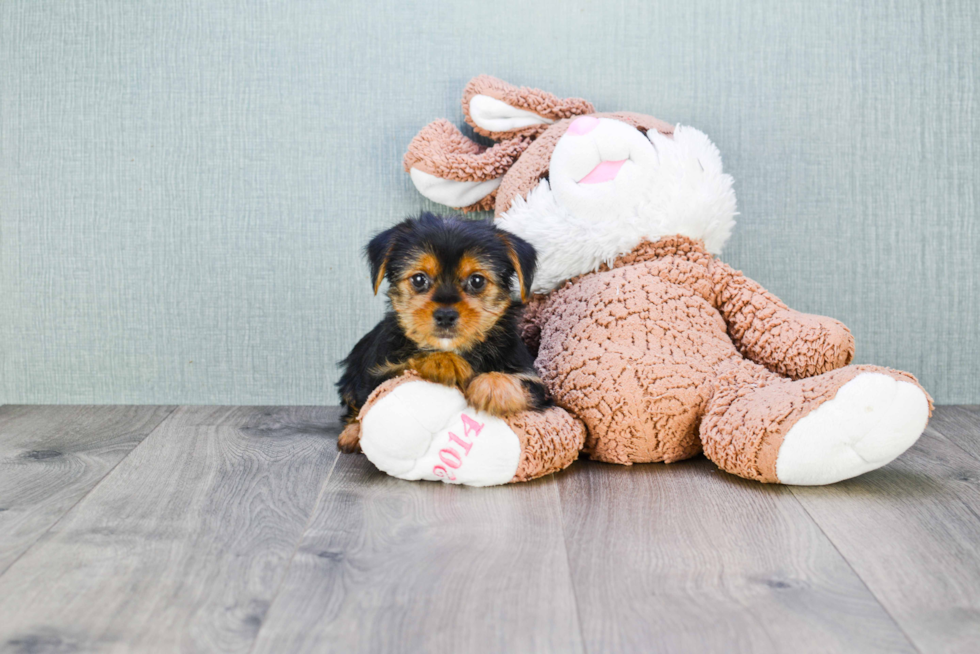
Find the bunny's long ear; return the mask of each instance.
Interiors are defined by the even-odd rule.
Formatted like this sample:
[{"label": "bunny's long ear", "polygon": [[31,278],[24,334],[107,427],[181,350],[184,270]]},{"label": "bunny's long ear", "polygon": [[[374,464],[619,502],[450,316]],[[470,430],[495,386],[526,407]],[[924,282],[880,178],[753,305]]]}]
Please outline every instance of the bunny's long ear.
[{"label": "bunny's long ear", "polygon": [[496,191],[504,174],[531,143],[531,139],[520,137],[499,143],[488,149],[467,138],[448,120],[440,119],[426,126],[412,141],[404,159],[405,170],[410,173],[413,182],[422,195],[435,202],[465,211],[492,210]]},{"label": "bunny's long ear", "polygon": [[555,121],[596,112],[592,104],[580,98],[563,99],[541,90],[525,87],[517,87],[487,75],[480,75],[469,82],[464,91],[462,104],[465,118],[478,134],[500,141],[521,136],[534,138]]}]

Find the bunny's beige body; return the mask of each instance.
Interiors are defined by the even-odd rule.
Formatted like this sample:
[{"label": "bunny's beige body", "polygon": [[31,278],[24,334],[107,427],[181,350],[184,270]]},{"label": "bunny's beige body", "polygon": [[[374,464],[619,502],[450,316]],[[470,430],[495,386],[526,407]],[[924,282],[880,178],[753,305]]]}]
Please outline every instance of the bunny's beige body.
[{"label": "bunny's beige body", "polygon": [[[521,414],[504,421],[475,413],[462,402],[409,377],[389,381],[362,413],[362,448],[382,470],[407,479],[439,479],[480,485],[530,479],[571,464],[582,448],[590,457],[619,464],[681,460],[703,452],[727,472],[769,483],[829,484],[885,465],[914,443],[924,428],[931,408],[929,397],[910,374],[873,366],[849,366],[855,348],[850,332],[834,319],[797,313],[716,257],[734,225],[735,198],[716,147],[700,132],[634,113],[597,114],[585,100],[563,100],[537,90],[518,88],[481,76],[467,85],[463,110],[476,131],[500,142],[491,149],[476,145],[445,120],[431,124],[412,142],[405,163],[421,193],[462,210],[494,207],[498,224],[530,242],[539,252],[536,295],[526,310],[525,339],[537,352],[536,366],[558,407],[536,414]],[[459,433],[469,425],[465,462],[459,455]],[[447,458],[456,465],[450,477],[434,472]]]}]

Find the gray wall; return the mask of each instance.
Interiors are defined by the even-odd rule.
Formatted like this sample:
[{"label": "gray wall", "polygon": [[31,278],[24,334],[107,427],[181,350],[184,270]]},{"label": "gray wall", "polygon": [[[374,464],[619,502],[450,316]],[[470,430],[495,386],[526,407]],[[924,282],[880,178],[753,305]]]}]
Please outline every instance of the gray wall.
[{"label": "gray wall", "polygon": [[646,2],[493,1],[400,2],[374,7],[362,2],[90,2],[3,0],[0,14],[0,402],[334,403],[335,363],[382,313],[382,300],[372,297],[360,249],[372,232],[426,206],[400,168],[401,156],[415,131],[437,116],[461,121],[459,94],[469,77],[483,72],[564,95],[585,96],[603,110],[634,110],[699,127],[714,139],[735,179],[741,216],[725,258],[799,309],[842,318],[857,336],[858,360],[912,370],[940,402],[980,402],[980,225],[980,145],[980,4],[973,0],[919,3],[790,0]]}]

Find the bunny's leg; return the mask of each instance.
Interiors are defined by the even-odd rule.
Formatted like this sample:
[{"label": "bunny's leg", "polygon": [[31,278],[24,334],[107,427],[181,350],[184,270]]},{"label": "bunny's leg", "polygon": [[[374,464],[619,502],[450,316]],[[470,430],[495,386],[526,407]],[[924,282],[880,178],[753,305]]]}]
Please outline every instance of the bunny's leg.
[{"label": "bunny's leg", "polygon": [[699,431],[706,455],[724,470],[743,477],[764,482],[797,485],[823,485],[854,477],[886,465],[914,444],[925,428],[931,408],[931,400],[910,374],[874,366],[849,366],[797,381],[787,379],[749,362],[742,362],[721,373]]},{"label": "bunny's leg", "polygon": [[564,468],[576,459],[584,441],[584,426],[557,406],[540,412],[522,412],[506,418],[498,418],[472,409],[458,390],[424,381],[410,373],[381,385],[371,396],[360,413],[358,421],[361,449],[371,462],[388,475],[410,480],[433,480],[475,486],[486,486],[533,479]]}]

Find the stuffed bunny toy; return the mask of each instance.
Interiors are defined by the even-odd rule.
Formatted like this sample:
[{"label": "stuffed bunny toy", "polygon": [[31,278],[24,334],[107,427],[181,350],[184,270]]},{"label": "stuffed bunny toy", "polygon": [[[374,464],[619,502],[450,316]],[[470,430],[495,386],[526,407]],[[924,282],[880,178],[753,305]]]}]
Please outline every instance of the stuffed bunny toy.
[{"label": "stuffed bunny toy", "polygon": [[568,99],[483,76],[471,80],[462,95],[465,118],[475,132],[496,142],[491,148],[476,144],[445,119],[428,124],[412,141],[403,162],[417,189],[430,200],[465,211],[493,209],[496,224],[533,244],[539,256],[521,335],[536,355],[535,366],[557,406],[502,419],[472,411],[458,391],[426,382],[410,374],[383,383],[361,411],[359,429],[363,452],[380,469],[396,477],[481,485],[527,480],[565,468],[582,452],[592,459],[619,464],[679,461],[703,453],[724,471],[761,482],[803,485],[829,484],[882,467],[910,447],[923,432],[932,408],[931,399],[910,374],[876,366],[851,364],[855,345],[850,331],[835,319],[795,312],[770,293],[717,258],[734,225],[736,198],[717,149],[703,132],[633,112],[598,113],[585,99]]}]

